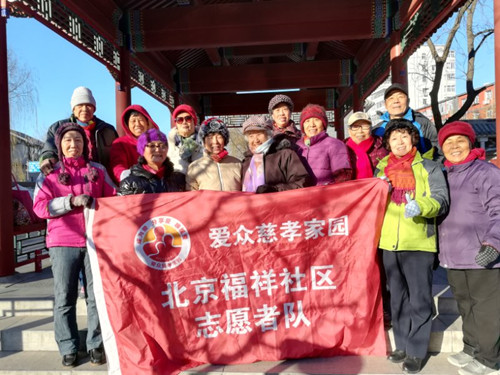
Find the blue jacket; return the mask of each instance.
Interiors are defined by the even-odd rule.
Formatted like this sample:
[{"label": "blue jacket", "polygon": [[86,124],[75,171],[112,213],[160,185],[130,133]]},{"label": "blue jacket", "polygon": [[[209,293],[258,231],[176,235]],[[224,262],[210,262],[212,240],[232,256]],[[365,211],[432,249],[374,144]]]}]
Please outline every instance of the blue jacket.
[{"label": "blue jacket", "polygon": [[[444,268],[465,269],[482,269],[475,263],[475,258],[480,248],[482,243],[487,243],[500,251],[500,169],[490,163],[477,159],[468,163],[454,166],[447,168],[447,177],[450,194],[450,209],[439,226],[440,263]],[[495,268],[500,268],[500,263],[496,262]]]}]

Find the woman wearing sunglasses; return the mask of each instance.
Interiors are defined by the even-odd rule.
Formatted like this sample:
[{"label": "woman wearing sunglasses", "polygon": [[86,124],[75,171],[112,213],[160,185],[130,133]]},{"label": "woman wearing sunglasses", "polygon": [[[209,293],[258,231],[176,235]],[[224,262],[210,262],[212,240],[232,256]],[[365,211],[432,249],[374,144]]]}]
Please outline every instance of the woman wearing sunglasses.
[{"label": "woman wearing sunglasses", "polygon": [[183,104],[176,107],[172,114],[172,125],[174,125],[168,136],[168,156],[174,166],[175,170],[186,174],[189,164],[203,156],[203,146],[197,142],[198,128],[197,126],[198,122],[194,108],[185,104]]}]

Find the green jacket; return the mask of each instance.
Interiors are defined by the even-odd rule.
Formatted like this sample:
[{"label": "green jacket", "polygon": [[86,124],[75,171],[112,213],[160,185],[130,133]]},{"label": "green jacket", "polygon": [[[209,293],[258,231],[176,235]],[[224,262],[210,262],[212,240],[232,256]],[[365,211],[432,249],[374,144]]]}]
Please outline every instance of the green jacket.
[{"label": "green jacket", "polygon": [[[446,182],[439,163],[426,159],[417,151],[412,167],[416,182],[415,199],[421,210],[421,215],[411,218],[404,218],[405,204],[398,205],[389,199],[387,206],[383,224],[379,247],[385,250],[396,251],[418,251],[437,252],[436,217],[446,212],[449,204],[449,196]],[[384,176],[384,171],[387,165],[389,156],[385,156],[377,166],[374,175],[378,177]]]}]

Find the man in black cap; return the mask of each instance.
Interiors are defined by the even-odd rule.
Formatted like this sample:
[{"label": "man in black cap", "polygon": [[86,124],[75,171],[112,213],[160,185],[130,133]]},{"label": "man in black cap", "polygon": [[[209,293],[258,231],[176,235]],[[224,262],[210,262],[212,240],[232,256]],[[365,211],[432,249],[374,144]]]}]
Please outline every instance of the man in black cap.
[{"label": "man in black cap", "polygon": [[412,122],[414,126],[418,129],[420,137],[420,141],[417,147],[421,153],[435,160],[441,157],[441,151],[439,147],[436,127],[429,119],[419,112],[415,111],[409,107],[409,101],[408,92],[405,86],[398,83],[394,83],[385,90],[384,96],[385,104],[387,111],[381,117],[382,121],[373,129],[373,134],[382,137],[385,132],[385,128],[388,122],[392,119],[403,118]]}]

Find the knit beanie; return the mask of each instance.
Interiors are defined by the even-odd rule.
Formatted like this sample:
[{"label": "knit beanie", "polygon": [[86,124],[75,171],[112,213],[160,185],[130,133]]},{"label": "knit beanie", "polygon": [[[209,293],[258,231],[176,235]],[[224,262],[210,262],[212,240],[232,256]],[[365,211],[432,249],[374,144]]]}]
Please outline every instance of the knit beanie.
[{"label": "knit beanie", "polygon": [[289,107],[291,112],[293,112],[294,104],[291,98],[286,95],[280,94],[279,94],[275,96],[270,100],[268,107],[269,114],[272,115],[273,110],[278,104],[285,103]]},{"label": "knit beanie", "polygon": [[90,166],[89,151],[89,141],[86,134],[84,130],[80,125],[73,123],[67,122],[58,127],[55,136],[55,140],[58,153],[58,157],[60,162],[61,168],[61,172],[58,177],[59,182],[64,185],[69,185],[70,176],[65,170],[64,164],[63,160],[64,156],[62,149],[61,144],[64,134],[70,131],[76,131],[82,136],[83,140],[83,149],[82,156],[87,164],[88,171],[87,176],[88,180],[93,182],[97,180],[98,174],[96,169]]},{"label": "knit beanie", "polygon": [[96,107],[96,102],[90,89],[89,89],[85,87],[81,86],[75,89],[72,95],[71,100],[71,109],[73,110],[75,106],[82,104],[90,104],[94,106],[95,109]]},{"label": "knit beanie", "polygon": [[272,121],[266,118],[266,116],[260,115],[252,115],[243,122],[242,126],[243,134],[249,131],[264,131],[269,133],[272,135],[273,128]]},{"label": "knit beanie", "polygon": [[229,132],[226,126],[223,121],[214,117],[212,117],[205,120],[201,125],[200,129],[198,133],[198,140],[200,144],[204,144],[205,138],[210,134],[217,133],[221,134],[224,139],[224,145],[227,146],[229,142]]},{"label": "knit beanie", "polygon": [[195,110],[192,106],[185,104],[181,104],[175,108],[172,114],[172,124],[175,124],[175,119],[178,115],[179,114],[183,112],[187,112],[193,119],[195,127],[198,123],[198,121]]},{"label": "knit beanie", "polygon": [[148,130],[139,136],[137,140],[137,150],[140,156],[143,156],[146,145],[153,141],[159,141],[165,143],[168,147],[168,143],[167,136],[159,130],[155,128],[153,128]]},{"label": "knit beanie", "polygon": [[450,123],[449,123],[444,126],[439,130],[438,135],[438,141],[441,148],[442,148],[443,144],[448,137],[454,135],[462,135],[468,137],[471,143],[474,144],[475,142],[476,136],[475,132],[473,128],[469,123],[461,121],[455,121]]},{"label": "knit beanie", "polygon": [[300,118],[300,123],[302,132],[304,132],[304,129],[303,124],[307,119],[312,118],[317,118],[321,120],[323,124],[325,130],[326,130],[328,125],[328,121],[325,108],[319,105],[313,104],[309,104],[305,107],[304,107],[301,113]]}]

